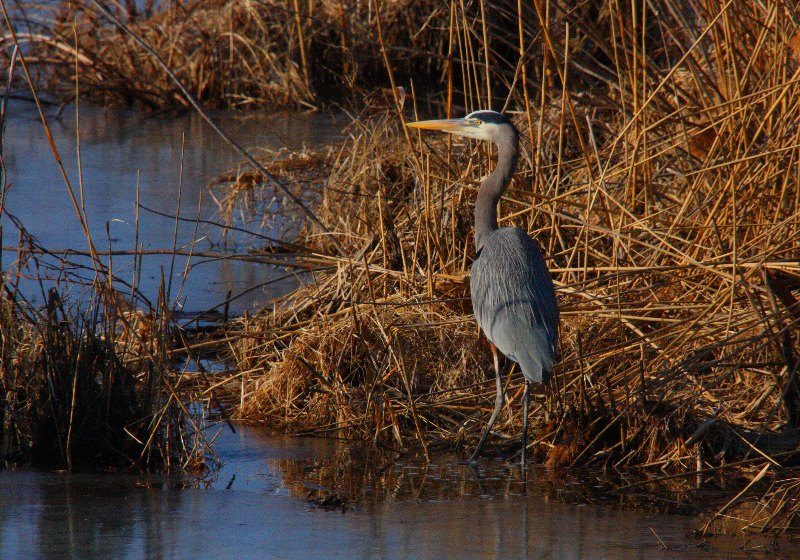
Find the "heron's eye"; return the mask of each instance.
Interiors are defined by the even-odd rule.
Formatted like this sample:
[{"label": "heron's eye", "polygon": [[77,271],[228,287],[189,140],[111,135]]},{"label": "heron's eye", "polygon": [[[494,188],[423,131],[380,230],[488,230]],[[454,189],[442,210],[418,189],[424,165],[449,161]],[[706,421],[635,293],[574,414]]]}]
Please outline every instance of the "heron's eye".
[{"label": "heron's eye", "polygon": [[482,123],[483,122],[479,119],[475,119],[474,121],[474,125],[476,126],[480,126]]}]

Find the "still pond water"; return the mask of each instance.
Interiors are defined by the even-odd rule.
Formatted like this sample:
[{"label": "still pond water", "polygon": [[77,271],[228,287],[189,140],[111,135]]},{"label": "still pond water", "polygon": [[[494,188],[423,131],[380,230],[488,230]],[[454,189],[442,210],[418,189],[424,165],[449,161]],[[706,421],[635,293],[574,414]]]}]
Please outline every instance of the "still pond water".
[{"label": "still pond water", "polygon": [[[494,465],[477,473],[455,461],[425,468],[419,465],[366,467],[356,451],[337,442],[270,436],[241,426],[235,435],[224,429],[215,445],[224,466],[209,487],[184,486],[173,481],[129,476],[0,471],[0,558],[90,559],[95,558],[458,558],[616,559],[783,558],[800,557],[800,547],[782,544],[779,550],[727,540],[705,541],[691,536],[691,518],[562,503],[535,478],[524,485],[509,467]],[[217,174],[236,167],[240,160],[198,118],[147,118],[135,113],[85,108],[81,121],[81,149],[88,221],[100,247],[133,248],[135,195],[138,173],[142,205],[166,214],[175,213],[184,134],[183,216],[194,216],[201,193],[200,217],[214,219],[216,208],[205,188]],[[86,244],[37,116],[30,107],[13,101],[3,146],[10,188],[5,205],[46,248],[86,250]],[[333,141],[339,134],[342,120],[319,115],[279,115],[256,118],[223,117],[225,128],[247,145],[294,149]],[[219,304],[229,290],[236,294],[259,286],[276,273],[267,266],[241,262],[217,261],[195,266],[186,280],[184,308],[195,312]],[[78,185],[76,130],[70,110],[50,120],[55,140],[74,185]],[[171,248],[174,221],[143,210],[139,236],[146,249]],[[165,257],[146,257],[141,289],[154,298]],[[256,307],[286,287],[270,286],[234,301],[234,313]],[[178,247],[194,241],[194,225],[182,222],[178,231]],[[38,282],[23,282],[22,291],[35,302],[42,303]],[[209,249],[220,233],[201,229],[199,249]],[[119,273],[132,265],[121,256],[114,264]],[[3,267],[9,271],[16,253],[6,251]],[[7,246],[12,225],[4,218]],[[237,238],[237,243],[250,247],[253,239]],[[104,237],[108,221],[112,239]]]},{"label": "still pond water", "polygon": [[[169,216],[176,213],[180,179],[182,183],[181,216],[191,220],[178,224],[177,247],[189,247],[194,240],[194,251],[223,252],[245,252],[263,242],[245,235],[228,235],[226,246],[221,245],[222,230],[213,226],[200,226],[196,233],[193,220],[198,214],[198,201],[202,195],[199,214],[201,219],[218,221],[218,208],[206,187],[223,172],[237,169],[243,159],[219,139],[196,114],[179,118],[145,116],[132,111],[81,107],[80,129],[76,129],[74,109],[69,107],[58,117],[50,116],[48,122],[72,185],[77,192],[82,175],[88,224],[97,250],[131,250],[134,246],[137,179],[141,188],[141,206]],[[51,250],[68,249],[86,251],[88,246],[34,106],[11,100],[3,145],[9,188],[6,197],[6,210],[17,218],[41,245]],[[202,312],[224,301],[229,290],[235,298],[229,309],[235,314],[251,309],[286,290],[286,283],[265,284],[269,279],[286,273],[261,264],[238,261],[195,258],[182,290],[181,307],[186,312]],[[320,114],[280,114],[267,116],[215,115],[225,130],[246,147],[302,149],[328,143],[339,137],[344,120]],[[172,249],[175,220],[143,209],[140,213],[139,241],[146,251]],[[140,288],[152,302],[158,293],[162,268],[168,276],[171,262],[168,256],[144,256]],[[115,256],[113,264],[116,275],[131,281],[133,257]],[[40,304],[42,297],[38,281],[23,281],[23,294]],[[5,247],[17,245],[17,234],[8,217],[3,217]],[[176,259],[173,295],[182,283],[186,257]],[[15,251],[3,251],[3,270],[14,270]],[[55,279],[58,271],[40,270],[41,275]],[[80,138],[81,169],[79,173],[77,132]],[[88,259],[70,258],[88,265]],[[27,269],[28,276],[37,276],[36,271]]]},{"label": "still pond water", "polygon": [[[565,560],[798,558],[800,547],[782,544],[779,550],[741,541],[699,539],[691,536],[691,518],[561,503],[533,479],[523,493],[521,483],[508,483],[512,469],[494,464],[478,473],[455,462],[424,468],[418,465],[396,466],[378,476],[348,464],[349,449],[343,444],[323,440],[271,436],[240,426],[236,435],[224,430],[217,440],[217,449],[225,463],[211,487],[178,489],[161,481],[120,476],[95,476],[0,471],[0,558],[90,559],[95,558],[212,558],[495,559],[518,558]],[[334,481],[361,495],[361,500],[341,505]],[[372,491],[387,495],[381,500],[369,500]]]}]

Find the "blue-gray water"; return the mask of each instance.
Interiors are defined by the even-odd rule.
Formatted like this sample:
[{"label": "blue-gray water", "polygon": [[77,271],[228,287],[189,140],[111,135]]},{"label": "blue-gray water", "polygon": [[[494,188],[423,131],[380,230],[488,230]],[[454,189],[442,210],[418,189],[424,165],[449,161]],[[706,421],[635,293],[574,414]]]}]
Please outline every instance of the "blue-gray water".
[{"label": "blue-gray water", "polygon": [[[209,182],[226,170],[235,169],[243,159],[225,144],[196,115],[181,117],[148,117],[132,111],[82,107],[79,132],[75,125],[74,108],[68,107],[58,118],[51,115],[48,122],[76,194],[79,186],[76,132],[80,133],[81,159],[88,221],[97,250],[110,248],[105,224],[109,224],[112,250],[133,250],[137,173],[141,187],[141,205],[172,216],[176,213],[181,163],[183,159],[182,217],[193,218],[197,215],[198,201],[201,194],[200,218],[213,220],[218,209],[207,190]],[[6,210],[17,217],[36,239],[49,250],[72,249],[86,251],[88,246],[34,106],[26,102],[11,100],[4,138],[4,152],[9,188],[6,198]],[[281,114],[261,117],[223,114],[215,116],[227,131],[243,145],[274,149],[312,147],[333,141],[339,136],[342,120],[323,115]],[[199,312],[222,302],[229,290],[234,296],[258,286],[284,272],[259,264],[225,260],[195,265],[185,279],[181,303],[185,311]],[[220,247],[220,229],[201,225],[195,238],[195,226],[190,222],[181,222],[178,229],[177,247],[187,247],[194,240],[195,251],[245,251],[260,244],[258,240],[235,234],[236,246]],[[172,249],[174,220],[141,210],[139,236],[145,250]],[[162,267],[169,275],[170,259],[166,256],[144,256],[140,289],[152,300],[157,296]],[[231,310],[238,313],[255,307],[286,289],[286,282],[255,289],[232,303]],[[133,257],[116,256],[113,262],[115,274],[131,281]],[[4,246],[16,246],[17,234],[7,216],[0,221],[4,228]],[[23,281],[23,293],[41,304],[41,290],[36,280]],[[186,259],[176,258],[173,296],[182,282]],[[3,271],[15,271],[16,252],[3,252]],[[56,279],[57,272],[42,270],[39,275]],[[87,265],[88,259],[72,258]],[[181,144],[186,138],[183,158]],[[208,259],[194,259],[195,264]],[[34,269],[26,272],[36,277]]]},{"label": "blue-gray water", "polygon": [[[236,435],[223,430],[216,447],[226,463],[216,483],[208,489],[176,489],[123,475],[75,475],[29,472],[0,471],[0,559],[23,559],[277,558],[382,559],[495,559],[518,558],[564,560],[798,558],[800,547],[784,543],[776,550],[755,541],[743,547],[744,540],[694,538],[691,534],[691,520],[686,517],[560,503],[541,490],[536,481],[530,481],[526,495],[508,491],[503,484],[478,496],[462,490],[472,487],[469,468],[458,465],[403,474],[395,484],[409,488],[411,496],[401,491],[385,501],[352,504],[344,513],[338,508],[325,509],[303,497],[304,487],[312,494],[320,489],[318,473],[329,460],[343,480],[349,479],[345,468],[331,459],[346,448],[331,441],[269,436],[241,426]],[[425,497],[425,485],[437,486],[429,491],[437,498]]]}]

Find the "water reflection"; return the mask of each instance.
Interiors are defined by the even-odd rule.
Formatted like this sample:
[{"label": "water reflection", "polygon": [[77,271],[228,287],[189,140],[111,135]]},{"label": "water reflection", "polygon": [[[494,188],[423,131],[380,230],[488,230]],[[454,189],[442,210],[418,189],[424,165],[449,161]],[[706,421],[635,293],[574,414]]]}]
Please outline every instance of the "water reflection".
[{"label": "water reflection", "polygon": [[[502,481],[509,474],[486,468],[482,484],[466,469],[444,463],[426,471],[407,465],[365,478],[371,467],[350,475],[344,471],[358,465],[363,453],[330,441],[266,436],[242,426],[235,435],[223,430],[216,441],[226,463],[216,483],[207,489],[185,488],[168,480],[117,475],[102,476],[0,471],[0,558],[201,558],[224,557],[259,558],[498,558],[586,559],[749,558],[760,543],[752,542],[742,550],[740,542],[716,539],[708,542],[691,537],[688,517],[616,510],[566,504],[552,498],[552,492],[537,482],[528,482],[527,493],[518,493],[520,480]],[[320,471],[334,468],[355,485],[374,489],[373,482],[390,486],[391,499],[352,501],[345,513],[306,499],[310,491],[349,493],[353,488],[326,488]],[[771,558],[792,558],[800,547],[784,544],[769,553]]]},{"label": "water reflection", "polygon": [[[181,164],[183,160],[182,216],[193,219],[198,213],[198,196],[204,195],[199,211],[201,218],[213,218],[217,208],[205,189],[213,177],[240,164],[241,158],[224,144],[196,114],[178,118],[150,117],[131,111],[82,107],[80,129],[82,174],[89,225],[98,249],[133,250],[135,233],[134,213],[137,179],[141,186],[141,204],[168,215],[176,212]],[[20,101],[11,101],[4,140],[4,154],[10,186],[5,205],[46,248],[87,250],[86,242],[34,108]],[[282,114],[260,117],[223,114],[215,116],[227,131],[245,145],[297,149],[331,142],[338,137],[342,120],[319,114]],[[268,266],[230,261],[215,261],[200,265],[191,271],[184,288],[186,310],[200,311],[222,302],[229,289],[234,295],[264,283],[277,272]],[[68,174],[76,191],[80,183],[77,162],[76,130],[72,108],[67,108],[59,118],[50,118],[50,126]],[[139,238],[145,249],[170,249],[172,244],[174,220],[141,211]],[[163,269],[169,272],[169,258],[149,255],[144,261],[141,287],[148,297],[155,298]],[[235,314],[286,290],[292,279],[254,291],[232,303],[231,309]],[[194,249],[218,251],[219,232],[212,227],[200,228],[198,237],[206,236]],[[132,278],[132,257],[114,257],[114,271],[123,278]],[[194,240],[194,224],[185,221],[178,226],[178,248]],[[10,221],[4,217],[6,247],[17,242]],[[23,286],[28,296],[42,302],[36,282]],[[238,241],[240,251],[259,241],[235,236],[227,241]],[[8,272],[16,253],[5,251],[2,266]],[[180,274],[185,267],[185,258],[178,258],[175,269]],[[106,235],[106,223],[110,230],[110,242]],[[182,280],[178,276],[174,291]]]}]

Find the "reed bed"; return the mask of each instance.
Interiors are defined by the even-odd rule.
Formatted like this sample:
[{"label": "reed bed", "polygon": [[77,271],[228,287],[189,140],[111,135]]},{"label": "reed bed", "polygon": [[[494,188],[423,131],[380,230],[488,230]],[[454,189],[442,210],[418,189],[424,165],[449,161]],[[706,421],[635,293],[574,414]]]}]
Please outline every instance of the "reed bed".
[{"label": "reed bed", "polygon": [[[0,303],[0,464],[7,466],[29,465],[41,468],[79,470],[132,469],[136,470],[203,473],[208,465],[209,451],[196,420],[182,400],[186,398],[184,387],[189,383],[175,373],[175,360],[171,358],[174,338],[164,318],[170,314],[137,312],[116,292],[99,287],[93,295],[86,296],[85,289],[69,282],[48,291],[46,306],[42,309],[32,305],[9,283],[3,281]],[[65,299],[62,292],[74,294],[81,292],[80,301]]]},{"label": "reed bed", "polygon": [[[141,5],[130,1],[108,5],[117,17],[143,38],[169,65],[198,100],[211,107],[272,107],[314,108],[355,94],[356,98],[372,90],[377,77],[385,82],[384,60],[375,48],[374,29],[376,18],[381,18],[392,47],[391,59],[409,65],[402,75],[433,78],[440,70],[444,54],[431,58],[430,46],[444,43],[433,29],[418,29],[418,23],[428,18],[435,20],[448,16],[435,2],[401,1],[384,2],[376,9],[371,1],[354,0],[342,1],[270,0],[255,2],[239,0],[195,0],[188,2],[154,0]],[[133,103],[156,109],[186,109],[190,105],[154,60],[131,39],[119,34],[90,0],[44,3],[33,1],[22,2],[23,9],[17,13],[18,40],[31,44],[30,62],[37,69],[40,85],[63,101],[70,101],[75,93],[74,74],[79,71],[82,95],[106,103]],[[13,44],[11,35],[0,36],[0,45]]]},{"label": "reed bed", "polygon": [[[519,225],[539,240],[549,258],[562,310],[560,358],[552,390],[540,396],[532,414],[536,461],[551,467],[586,466],[625,475],[618,492],[681,490],[700,497],[707,489],[725,489],[731,499],[710,516],[706,530],[735,517],[742,503],[756,504],[736,527],[754,530],[787,530],[796,526],[798,510],[798,341],[800,270],[800,185],[798,181],[798,31],[795,15],[784,4],[748,5],[709,1],[695,6],[659,1],[659,11],[596,1],[578,15],[553,1],[547,25],[562,32],[539,29],[545,58],[521,57],[515,76],[544,76],[540,82],[518,82],[507,90],[508,108],[527,137],[518,175],[501,204],[501,225]],[[313,281],[257,316],[240,319],[231,353],[243,377],[239,416],[296,432],[362,439],[399,451],[432,452],[474,445],[492,406],[493,377],[488,350],[471,318],[467,285],[472,253],[471,208],[479,178],[487,172],[490,150],[431,136],[409,135],[400,124],[417,110],[397,105],[396,111],[355,121],[319,196],[318,217],[334,232],[345,251],[337,256],[327,237],[310,227],[300,232],[298,259],[313,271]],[[507,380],[508,396],[493,439],[502,455],[513,458],[520,427],[521,376],[515,369]],[[462,65],[458,74],[473,81],[472,88],[445,90],[444,103],[450,114],[486,105],[487,94],[494,98],[478,58]],[[455,18],[450,34],[480,45],[481,21]]]}]

